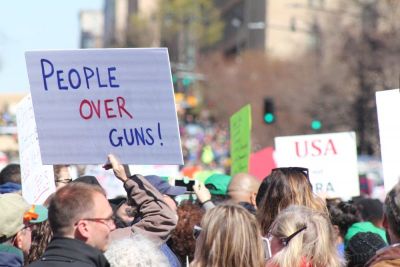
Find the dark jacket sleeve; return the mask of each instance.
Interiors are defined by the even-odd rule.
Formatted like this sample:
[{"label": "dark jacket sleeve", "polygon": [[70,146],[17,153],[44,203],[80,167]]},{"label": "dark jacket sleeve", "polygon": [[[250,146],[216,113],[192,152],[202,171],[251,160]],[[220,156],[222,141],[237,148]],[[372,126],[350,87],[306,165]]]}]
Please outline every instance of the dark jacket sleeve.
[{"label": "dark jacket sleeve", "polygon": [[133,233],[138,233],[153,239],[159,243],[165,242],[170,236],[171,231],[174,229],[177,223],[177,214],[164,202],[162,194],[157,190],[141,175],[133,175],[123,184],[128,196],[128,204],[132,206],[137,207],[138,215],[141,219],[139,222],[130,227],[122,228],[114,230],[111,234],[112,239],[116,239],[129,236]]}]

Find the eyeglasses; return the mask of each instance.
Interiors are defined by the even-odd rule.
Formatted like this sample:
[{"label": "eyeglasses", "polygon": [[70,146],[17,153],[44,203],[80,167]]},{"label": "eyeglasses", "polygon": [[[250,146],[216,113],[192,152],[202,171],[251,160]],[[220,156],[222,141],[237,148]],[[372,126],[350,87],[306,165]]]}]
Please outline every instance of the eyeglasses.
[{"label": "eyeglasses", "polygon": [[84,220],[91,221],[103,224],[107,226],[110,230],[115,227],[114,220],[115,222],[115,216],[113,215],[107,218],[83,218],[79,220]]},{"label": "eyeglasses", "polygon": [[[301,232],[308,228],[306,227],[308,226],[304,226],[302,227],[296,231],[292,234],[287,237],[282,237],[278,238],[283,246],[287,246],[289,243],[291,239],[292,239]],[[269,242],[270,241],[271,241],[273,235],[270,231],[267,236]]]},{"label": "eyeglasses", "polygon": [[199,236],[202,230],[202,228],[200,226],[196,225],[193,227],[193,235],[194,239],[197,239]]}]

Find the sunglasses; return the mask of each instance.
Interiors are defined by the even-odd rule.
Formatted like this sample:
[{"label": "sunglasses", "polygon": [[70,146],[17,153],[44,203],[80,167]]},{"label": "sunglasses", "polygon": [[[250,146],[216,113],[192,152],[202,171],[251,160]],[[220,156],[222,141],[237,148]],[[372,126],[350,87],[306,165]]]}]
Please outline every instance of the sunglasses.
[{"label": "sunglasses", "polygon": [[267,235],[267,239],[269,242],[269,246],[270,244],[270,242],[273,236],[279,239],[282,245],[285,247],[289,244],[290,240],[291,240],[297,235],[303,231],[307,229],[307,226],[304,226],[302,227],[287,237],[279,237],[281,238],[274,236],[270,231]]},{"label": "sunglasses", "polygon": [[202,230],[202,228],[200,226],[196,225],[194,225],[193,230],[193,235],[194,239],[197,239],[199,236]]}]

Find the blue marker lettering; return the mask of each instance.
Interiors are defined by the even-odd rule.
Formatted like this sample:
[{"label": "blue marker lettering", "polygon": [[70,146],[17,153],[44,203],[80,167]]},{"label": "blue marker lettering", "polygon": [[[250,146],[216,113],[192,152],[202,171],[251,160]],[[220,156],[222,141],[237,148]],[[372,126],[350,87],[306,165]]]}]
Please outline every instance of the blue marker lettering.
[{"label": "blue marker lettering", "polygon": [[87,89],[90,89],[89,83],[89,79],[93,77],[94,75],[94,74],[93,70],[89,68],[84,66],[83,68],[85,76],[86,83]]},{"label": "blue marker lettering", "polygon": [[112,136],[113,132],[117,132],[118,131],[114,128],[110,131],[109,136],[109,138],[111,145],[115,147],[122,146],[122,142],[123,138],[121,137],[117,137],[118,141],[119,142],[115,143],[114,144]]},{"label": "blue marker lettering", "polygon": [[112,76],[111,72],[116,70],[116,67],[109,67],[108,70],[109,81],[110,87],[117,88],[119,87],[119,84],[113,84],[113,81],[116,81],[116,77],[114,76]]},{"label": "blue marker lettering", "polygon": [[147,128],[146,131],[147,135],[150,140],[150,142],[147,141],[149,139],[146,139],[146,141],[147,145],[153,145],[154,143],[154,138],[152,136],[152,130],[151,128]]},{"label": "blue marker lettering", "polygon": [[[69,83],[73,89],[78,89],[80,87],[81,83],[81,79],[79,73],[76,69],[71,69],[68,74]],[[76,81],[77,79],[77,84],[75,84],[73,83],[72,74],[75,73],[77,78]]]},{"label": "blue marker lettering", "polygon": [[97,67],[96,67],[96,71],[97,77],[98,85],[100,88],[104,87],[108,87],[107,86],[106,84],[101,84],[100,76],[99,72],[99,68]]},{"label": "blue marker lettering", "polygon": [[68,90],[68,86],[64,86],[60,83],[65,80],[61,77],[61,74],[64,72],[61,70],[59,70],[55,73],[57,73],[57,80],[58,86],[60,90]]},{"label": "blue marker lettering", "polygon": [[[54,72],[54,67],[51,61],[50,61],[46,59],[41,59],[41,64],[42,74],[44,85],[46,91],[48,90],[47,83],[46,79],[52,76]],[[50,65],[50,68],[51,70],[49,74],[45,74],[45,68],[44,63],[46,63]]]}]

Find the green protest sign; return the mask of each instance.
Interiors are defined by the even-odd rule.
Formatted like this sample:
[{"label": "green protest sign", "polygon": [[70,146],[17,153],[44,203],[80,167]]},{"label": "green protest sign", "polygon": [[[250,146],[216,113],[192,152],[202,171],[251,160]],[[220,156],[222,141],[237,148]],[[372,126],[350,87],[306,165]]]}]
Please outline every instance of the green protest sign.
[{"label": "green protest sign", "polygon": [[249,166],[249,160],[251,145],[250,135],[251,135],[251,105],[246,105],[233,115],[231,116],[230,120],[231,156],[231,176],[243,172],[247,173]]}]

